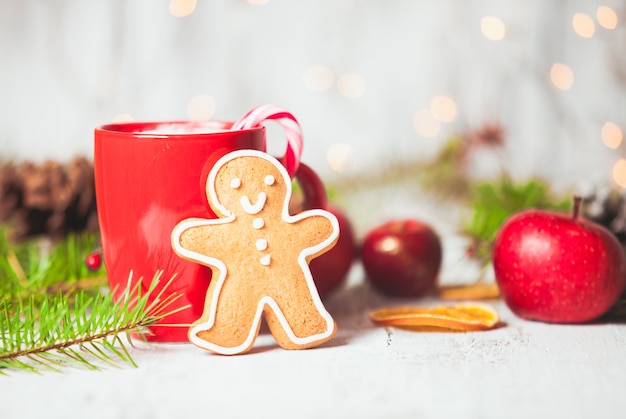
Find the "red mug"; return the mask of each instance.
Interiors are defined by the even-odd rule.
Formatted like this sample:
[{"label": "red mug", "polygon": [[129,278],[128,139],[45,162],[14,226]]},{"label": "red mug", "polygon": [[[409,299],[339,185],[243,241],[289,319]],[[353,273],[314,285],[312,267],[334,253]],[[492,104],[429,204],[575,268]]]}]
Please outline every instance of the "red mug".
[{"label": "red mug", "polygon": [[[163,270],[160,286],[176,275],[167,292],[182,295],[170,309],[190,306],[167,317],[150,329],[152,334],[147,337],[150,341],[172,342],[187,341],[188,326],[201,316],[206,293],[211,277],[210,268],[181,259],[172,251],[170,239],[172,228],[183,219],[192,217],[211,218],[216,217],[207,205],[204,193],[206,178],[213,163],[229,152],[240,149],[252,149],[264,151],[266,147],[265,128],[261,125],[246,129],[231,129],[233,122],[205,122],[176,121],[172,122],[139,122],[104,125],[95,129],[94,162],[97,204],[104,261],[110,286],[118,299],[126,288],[132,271],[132,286],[140,280],[143,291],[147,289],[156,273]],[[313,207],[324,208],[326,200],[324,186],[316,175],[311,175],[311,170],[299,170],[295,175],[307,199]]]}]

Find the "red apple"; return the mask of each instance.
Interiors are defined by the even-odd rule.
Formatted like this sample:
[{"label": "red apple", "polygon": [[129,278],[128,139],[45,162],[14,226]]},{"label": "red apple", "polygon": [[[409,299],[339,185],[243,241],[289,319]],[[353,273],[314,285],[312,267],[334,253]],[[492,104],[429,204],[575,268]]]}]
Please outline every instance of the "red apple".
[{"label": "red apple", "polygon": [[338,289],[345,281],[352,265],[355,255],[355,240],[353,230],[350,222],[346,215],[338,208],[332,205],[328,205],[325,209],[334,214],[337,218],[339,223],[340,233],[338,241],[332,249],[311,261],[309,266],[315,283],[317,287],[319,294],[323,297]]},{"label": "red apple", "polygon": [[362,262],[370,282],[378,289],[387,295],[411,297],[419,296],[434,288],[440,270],[442,259],[442,250],[440,238],[430,226],[423,222],[412,219],[405,219],[386,222],[368,232],[363,241],[361,252]]},{"label": "red apple", "polygon": [[505,302],[514,313],[525,319],[559,323],[583,323],[599,318],[613,306],[624,290],[626,283],[626,257],[616,237],[605,228],[578,215],[580,200],[576,198],[573,214],[540,210],[526,210],[514,215],[504,222],[495,238],[493,250],[493,265],[497,282]]}]

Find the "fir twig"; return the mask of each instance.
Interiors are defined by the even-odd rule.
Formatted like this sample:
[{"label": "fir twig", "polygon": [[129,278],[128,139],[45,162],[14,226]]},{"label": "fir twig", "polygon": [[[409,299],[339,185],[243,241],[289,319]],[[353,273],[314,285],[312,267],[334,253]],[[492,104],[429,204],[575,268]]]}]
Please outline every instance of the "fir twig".
[{"label": "fir twig", "polygon": [[509,217],[519,211],[532,208],[539,209],[568,210],[571,205],[571,199],[554,196],[550,189],[549,184],[540,179],[533,179],[523,182],[514,182],[507,174],[503,174],[500,178],[494,181],[480,183],[474,188],[472,200],[470,204],[471,216],[462,227],[462,232],[472,240],[469,251],[471,256],[479,261],[484,268],[491,262],[492,244],[501,225]]},{"label": "fir twig", "polygon": [[140,281],[130,287],[133,278],[129,278],[129,285],[117,303],[113,301],[113,293],[90,295],[80,290],[71,301],[65,294],[46,295],[37,305],[33,296],[27,303],[12,307],[9,300],[0,298],[0,374],[5,374],[7,370],[21,370],[37,372],[42,369],[57,371],[69,365],[98,370],[102,364],[117,366],[121,362],[136,366],[122,337],[127,336],[129,341],[131,333],[142,335],[150,332],[148,328],[164,318],[187,307],[172,308],[173,303],[180,299],[181,294],[171,294],[163,299],[164,290],[171,284],[171,279],[157,295],[153,295],[162,273],[158,271],[147,292],[142,294]]},{"label": "fir twig", "polygon": [[418,186],[441,199],[451,199],[462,200],[467,198],[471,185],[466,169],[464,160],[465,150],[462,137],[455,136],[450,138],[435,157],[431,160],[424,160],[420,158],[406,159],[399,161],[388,162],[380,166],[375,170],[368,169],[351,175],[344,175],[329,184],[329,198],[344,197],[367,188],[370,190],[396,184]]},{"label": "fir twig", "polygon": [[99,292],[106,283],[106,277],[103,269],[94,272],[85,265],[85,257],[95,249],[99,240],[99,234],[86,232],[70,234],[59,241],[52,241],[48,238],[43,237],[17,243],[11,243],[7,238],[7,228],[3,226],[0,230],[0,295],[6,300],[10,300],[13,308],[33,297],[40,300],[44,296],[60,292],[69,297],[80,289],[93,294]]}]

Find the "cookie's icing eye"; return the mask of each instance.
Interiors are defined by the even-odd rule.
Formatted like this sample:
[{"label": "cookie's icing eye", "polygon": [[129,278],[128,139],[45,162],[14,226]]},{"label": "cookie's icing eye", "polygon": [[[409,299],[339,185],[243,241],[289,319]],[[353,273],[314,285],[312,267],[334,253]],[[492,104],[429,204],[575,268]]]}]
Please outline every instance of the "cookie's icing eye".
[{"label": "cookie's icing eye", "polygon": [[233,178],[231,181],[230,186],[231,188],[236,189],[240,187],[241,185],[241,180],[238,178]]},{"label": "cookie's icing eye", "polygon": [[275,179],[274,176],[270,175],[267,175],[264,180],[265,184],[268,185],[273,185],[275,183]]}]

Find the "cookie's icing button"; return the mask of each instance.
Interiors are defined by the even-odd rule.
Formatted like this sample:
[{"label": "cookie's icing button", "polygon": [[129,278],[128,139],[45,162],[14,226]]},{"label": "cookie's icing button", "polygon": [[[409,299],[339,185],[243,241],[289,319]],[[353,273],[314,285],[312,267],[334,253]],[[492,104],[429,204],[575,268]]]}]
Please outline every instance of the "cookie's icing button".
[{"label": "cookie's icing button", "polygon": [[241,180],[238,178],[233,178],[231,181],[230,186],[231,188],[236,189],[240,187],[241,185]]},{"label": "cookie's icing button", "polygon": [[264,220],[261,218],[255,218],[253,221],[253,228],[256,229],[262,229],[264,226]]},{"label": "cookie's icing button", "polygon": [[262,251],[267,249],[267,244],[268,244],[266,239],[258,239],[256,242],[256,246],[257,250]]},{"label": "cookie's icing button", "polygon": [[270,175],[267,175],[264,179],[264,183],[267,185],[273,185],[275,183],[275,179],[274,176]]},{"label": "cookie's icing button", "polygon": [[261,257],[260,263],[264,266],[269,266],[270,262],[270,254],[266,255],[262,258]]}]

